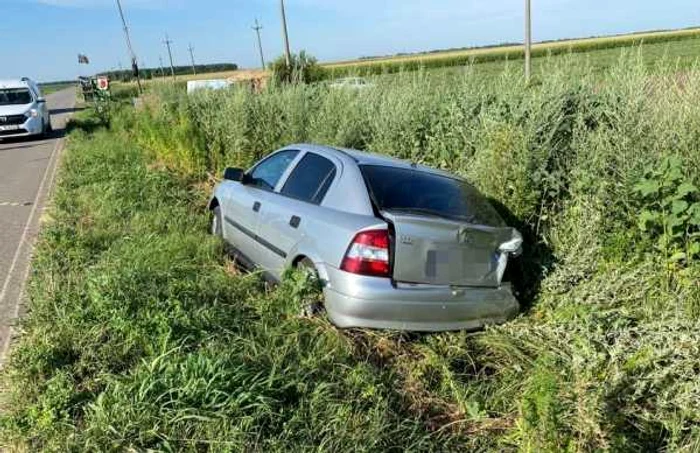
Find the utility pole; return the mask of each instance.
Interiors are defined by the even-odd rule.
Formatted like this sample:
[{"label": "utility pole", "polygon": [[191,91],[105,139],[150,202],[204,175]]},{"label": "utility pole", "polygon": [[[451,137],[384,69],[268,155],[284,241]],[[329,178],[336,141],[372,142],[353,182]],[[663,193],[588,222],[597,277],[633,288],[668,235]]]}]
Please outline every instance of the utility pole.
[{"label": "utility pole", "polygon": [[529,83],[531,78],[531,51],[532,45],[531,22],[531,0],[525,0],[525,77],[527,82]]},{"label": "utility pole", "polygon": [[175,74],[172,56],[171,48],[172,40],[171,41],[166,33],[164,43],[167,47],[169,58],[170,63],[171,73],[173,80],[175,80]]},{"label": "utility pole", "polygon": [[282,21],[282,25],[284,41],[285,49],[285,56],[286,66],[289,67],[291,66],[291,61],[289,40],[286,19],[286,15],[285,11],[284,0],[280,0],[280,4]]},{"label": "utility pole", "polygon": [[194,49],[191,43],[190,43],[188,47],[188,50],[190,54],[192,67],[193,75],[196,75],[195,61],[194,58]]},{"label": "utility pole", "polygon": [[263,71],[265,68],[265,63],[261,40],[260,31],[263,27],[258,23],[258,19],[256,18],[254,27],[251,28],[256,31],[257,37],[258,47],[260,55],[261,63]]},{"label": "utility pole", "polygon": [[159,55],[159,61],[161,77],[164,77],[164,73],[163,62],[162,56]]},{"label": "utility pole", "polygon": [[137,60],[131,41],[127,24],[124,15],[122,7],[120,0],[116,0],[117,5],[120,16],[122,23],[128,49],[132,64],[132,69],[137,81],[139,93],[142,93],[142,87],[141,85],[138,67]]}]

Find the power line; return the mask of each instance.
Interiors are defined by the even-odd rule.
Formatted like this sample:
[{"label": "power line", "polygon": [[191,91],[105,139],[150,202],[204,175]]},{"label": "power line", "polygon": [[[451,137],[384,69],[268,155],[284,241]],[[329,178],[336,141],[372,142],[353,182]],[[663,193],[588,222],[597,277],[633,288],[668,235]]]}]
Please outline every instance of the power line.
[{"label": "power line", "polygon": [[252,27],[256,32],[257,36],[258,48],[260,56],[262,68],[264,71],[265,67],[265,63],[264,56],[262,46],[260,31],[264,28],[258,23],[258,19],[256,18],[254,27]]},{"label": "power line", "polygon": [[191,59],[191,63],[192,67],[193,75],[196,75],[195,61],[194,58],[194,49],[191,43],[190,43],[188,47],[188,50],[190,54]]},{"label": "power line", "polygon": [[172,56],[171,48],[172,40],[171,41],[166,33],[164,43],[167,47],[169,58],[170,63],[171,73],[173,80],[175,80],[175,74]]},{"label": "power line", "polygon": [[291,66],[291,62],[290,49],[286,17],[284,2],[284,0],[280,0],[281,15],[282,21],[282,25],[284,41],[285,49],[285,56],[286,66],[289,67]]},{"label": "power line", "polygon": [[139,74],[137,60],[135,52],[134,52],[131,40],[120,0],[116,0],[117,5],[120,16],[122,23],[128,49],[132,64],[132,68],[137,81],[138,89],[141,94],[142,90]]},{"label": "power line", "polygon": [[527,82],[529,82],[531,77],[531,51],[532,45],[531,22],[531,0],[525,0],[525,77]]}]

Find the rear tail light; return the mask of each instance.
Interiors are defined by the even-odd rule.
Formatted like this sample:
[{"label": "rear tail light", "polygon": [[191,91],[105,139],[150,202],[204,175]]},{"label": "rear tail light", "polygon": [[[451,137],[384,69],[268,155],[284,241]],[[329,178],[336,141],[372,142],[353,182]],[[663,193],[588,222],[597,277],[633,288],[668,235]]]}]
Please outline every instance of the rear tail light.
[{"label": "rear tail light", "polygon": [[358,233],[354,238],[348,249],[341,265],[341,270],[351,273],[362,275],[378,277],[390,277],[389,252],[389,235],[387,230],[370,230]]}]

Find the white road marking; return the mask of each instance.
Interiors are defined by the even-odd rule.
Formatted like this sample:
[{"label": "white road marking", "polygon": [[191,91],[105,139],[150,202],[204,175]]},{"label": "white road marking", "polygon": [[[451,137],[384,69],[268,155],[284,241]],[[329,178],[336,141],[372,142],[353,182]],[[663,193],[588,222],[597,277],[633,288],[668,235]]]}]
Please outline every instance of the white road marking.
[{"label": "white road marking", "polygon": [[[42,195],[47,180],[53,181],[58,164],[54,161],[63,142],[63,138],[57,140],[53,150],[48,164],[34,200],[31,211],[9,269],[0,293],[0,307],[4,302],[8,288],[18,262],[23,250],[29,231],[32,226],[38,203]],[[11,321],[17,320],[19,312],[22,296],[31,265],[31,259],[28,259],[27,265],[24,274],[24,279],[21,284],[19,296],[13,308],[13,315]],[[4,360],[12,338],[12,328],[10,328],[0,351],[0,360]]]},{"label": "white road marking", "polygon": [[29,202],[0,202],[0,207],[20,207],[32,205],[32,202],[27,201]]}]

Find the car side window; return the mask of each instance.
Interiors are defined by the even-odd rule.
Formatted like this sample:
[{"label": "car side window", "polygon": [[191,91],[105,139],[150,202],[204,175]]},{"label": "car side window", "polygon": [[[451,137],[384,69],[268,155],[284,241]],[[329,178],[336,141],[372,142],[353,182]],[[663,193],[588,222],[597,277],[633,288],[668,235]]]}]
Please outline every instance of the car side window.
[{"label": "car side window", "polygon": [[290,164],[299,152],[295,150],[286,150],[277,153],[269,157],[257,165],[250,173],[251,179],[250,185],[266,190],[272,191]]},{"label": "car side window", "polygon": [[308,152],[298,163],[290,175],[281,191],[281,194],[304,201],[320,205],[336,174],[336,167],[331,161],[317,154]]}]

